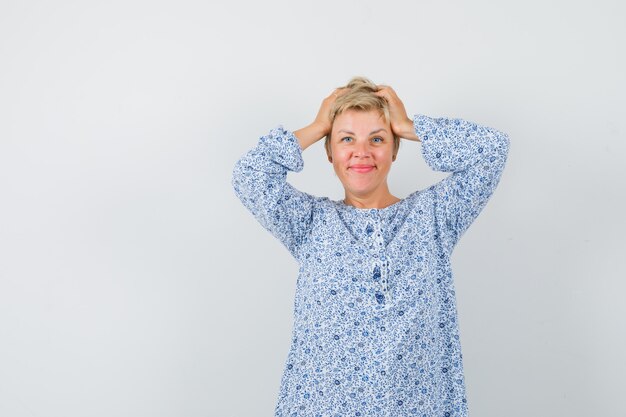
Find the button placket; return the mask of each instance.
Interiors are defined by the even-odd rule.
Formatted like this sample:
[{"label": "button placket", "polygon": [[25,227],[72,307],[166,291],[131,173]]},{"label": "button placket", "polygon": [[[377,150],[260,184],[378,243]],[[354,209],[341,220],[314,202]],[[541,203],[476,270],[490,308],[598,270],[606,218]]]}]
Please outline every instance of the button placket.
[{"label": "button placket", "polygon": [[381,259],[381,288],[387,298],[390,298],[389,289],[389,262],[386,256],[382,254]]},{"label": "button placket", "polygon": [[366,231],[372,237],[372,243],[370,246],[371,255],[374,260],[372,268],[373,278],[378,287],[376,290],[376,299],[379,304],[385,304],[391,301],[391,295],[389,289],[389,259],[385,253],[384,228],[383,230],[380,214],[376,212],[372,212],[372,221],[368,223]]}]

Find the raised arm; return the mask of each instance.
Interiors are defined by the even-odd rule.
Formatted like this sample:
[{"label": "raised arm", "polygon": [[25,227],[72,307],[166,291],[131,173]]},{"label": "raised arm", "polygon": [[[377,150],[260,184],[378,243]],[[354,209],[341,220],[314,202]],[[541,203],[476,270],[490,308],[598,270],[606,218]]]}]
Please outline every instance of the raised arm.
[{"label": "raised arm", "polygon": [[428,165],[434,170],[453,173],[428,189],[434,193],[438,226],[446,252],[451,253],[461,236],[480,213],[493,193],[499,181],[506,162],[509,148],[509,139],[507,134],[494,129],[456,118],[432,118],[422,115],[415,115],[413,120],[416,135],[421,139],[423,156]]},{"label": "raised arm", "polygon": [[443,118],[432,118],[422,115],[416,115],[411,120],[407,115],[404,105],[392,88],[384,85],[379,85],[377,95],[386,99],[389,104],[390,123],[395,135],[405,139],[422,142],[422,153],[428,165],[434,170],[453,173],[428,189],[435,195],[437,222],[445,250],[450,254],[460,237],[479,214],[496,188],[504,168],[509,148],[509,139],[506,134],[494,129],[459,119]]},{"label": "raised arm", "polygon": [[331,130],[330,114],[331,108],[337,97],[346,91],[344,88],[337,88],[329,96],[324,99],[316,117],[314,121],[309,125],[294,132],[303,151],[309,146],[326,136]]},{"label": "raised arm", "polygon": [[325,99],[313,123],[294,132],[285,129],[281,126],[271,130],[269,134],[261,137],[256,147],[250,150],[236,162],[233,172],[232,183],[236,195],[264,228],[268,230],[285,245],[294,258],[298,259],[300,247],[305,240],[310,230],[315,198],[311,195],[300,191],[286,181],[288,171],[300,172],[303,168],[302,150],[324,137],[330,129],[328,118],[330,107],[341,91],[338,89]]},{"label": "raised arm", "polygon": [[300,172],[303,168],[302,151],[296,137],[290,132],[279,126],[260,138],[257,146],[249,151],[236,162],[233,172],[232,185],[237,196],[248,210],[252,213],[262,226],[278,238],[294,257],[298,259],[299,249],[307,234],[311,223],[314,197],[298,190],[286,181],[287,171]]}]

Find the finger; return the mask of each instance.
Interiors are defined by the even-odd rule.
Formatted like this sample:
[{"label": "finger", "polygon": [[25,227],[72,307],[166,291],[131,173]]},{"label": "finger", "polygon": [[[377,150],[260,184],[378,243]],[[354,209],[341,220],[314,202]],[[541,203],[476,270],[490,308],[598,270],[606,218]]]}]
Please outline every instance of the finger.
[{"label": "finger", "polygon": [[338,88],[334,90],[333,91],[329,97],[332,97],[336,99],[338,97],[344,94],[346,89],[344,88]]},{"label": "finger", "polygon": [[394,91],[390,89],[384,89],[373,93],[376,95],[383,98],[389,102],[394,102],[398,101],[398,98]]},{"label": "finger", "polygon": [[385,99],[388,100],[390,99],[388,92],[383,90],[382,90],[372,93],[377,96]]},{"label": "finger", "polygon": [[392,98],[398,95],[396,93],[395,91],[392,87],[385,85],[378,85],[379,89],[379,91],[382,91],[387,93],[389,98],[390,97]]}]

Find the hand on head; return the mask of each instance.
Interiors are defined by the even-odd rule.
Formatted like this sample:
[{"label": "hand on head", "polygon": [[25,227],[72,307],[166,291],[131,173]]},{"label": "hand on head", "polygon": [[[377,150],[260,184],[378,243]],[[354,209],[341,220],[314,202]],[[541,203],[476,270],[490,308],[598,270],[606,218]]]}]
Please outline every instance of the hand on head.
[{"label": "hand on head", "polygon": [[295,131],[294,134],[298,140],[302,149],[306,149],[307,147],[330,134],[332,125],[330,118],[330,113],[333,105],[338,97],[345,93],[348,90],[345,88],[336,88],[329,96],[324,99],[316,117],[312,123],[305,127]]},{"label": "hand on head", "polygon": [[[337,98],[357,87],[359,94],[363,94],[365,87],[365,94],[373,94],[384,99],[388,103],[389,123],[395,137],[418,141],[420,140],[417,136],[414,131],[413,121],[408,117],[403,103],[391,87],[384,85],[375,85],[370,81],[361,77],[355,77],[347,86],[335,89],[323,101],[315,119],[311,124],[294,132],[300,143],[302,150],[321,139],[330,135],[332,129],[331,112]],[[376,87],[378,91],[373,91]]]},{"label": "hand on head", "polygon": [[332,125],[330,118],[330,112],[334,103],[338,97],[347,92],[347,88],[336,88],[330,95],[324,99],[316,117],[313,123],[317,124],[321,127],[321,131],[324,133],[322,137],[327,135],[330,133]]},{"label": "hand on head", "polygon": [[415,134],[412,120],[408,116],[403,103],[395,92],[390,86],[382,85],[377,85],[378,89],[374,94],[385,99],[389,106],[389,111],[390,123],[392,130],[396,136],[411,140],[419,140]]}]

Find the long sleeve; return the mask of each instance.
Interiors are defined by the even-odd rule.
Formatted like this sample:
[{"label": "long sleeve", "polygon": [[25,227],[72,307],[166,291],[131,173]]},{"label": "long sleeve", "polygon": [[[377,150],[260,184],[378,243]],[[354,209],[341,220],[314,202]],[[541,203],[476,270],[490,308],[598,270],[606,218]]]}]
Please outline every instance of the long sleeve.
[{"label": "long sleeve", "polygon": [[232,185],[237,196],[263,227],[269,231],[284,244],[294,258],[298,259],[299,248],[310,230],[314,201],[314,197],[296,189],[286,181],[287,171],[300,172],[303,168],[302,150],[294,134],[280,126],[260,138],[257,146],[249,151],[236,162],[233,172]]},{"label": "long sleeve", "polygon": [[428,189],[434,193],[438,228],[445,249],[449,255],[461,236],[480,213],[493,193],[499,181],[506,162],[509,149],[509,140],[508,135],[497,130],[460,119],[442,118],[432,118],[422,115],[415,115],[413,120],[416,133],[422,142],[422,154],[428,165],[436,171],[451,172],[453,173]]}]

